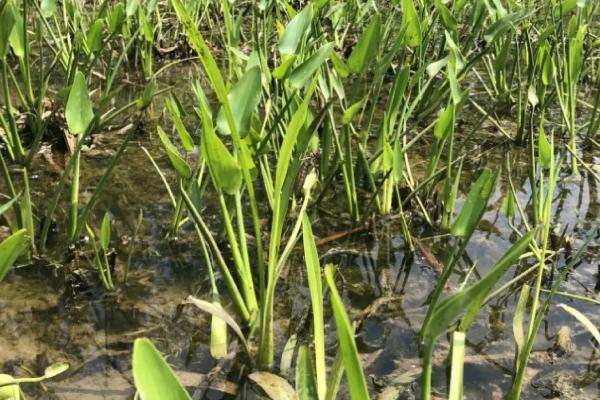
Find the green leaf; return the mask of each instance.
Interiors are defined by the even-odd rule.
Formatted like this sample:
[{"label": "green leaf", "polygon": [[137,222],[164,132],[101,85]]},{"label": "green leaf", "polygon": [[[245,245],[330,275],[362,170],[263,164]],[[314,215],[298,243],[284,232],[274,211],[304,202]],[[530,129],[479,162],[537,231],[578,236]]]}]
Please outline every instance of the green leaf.
[{"label": "green leaf", "polygon": [[95,53],[102,49],[102,36],[104,25],[104,21],[99,18],[94,23],[87,33],[86,42],[90,52]]},{"label": "green leaf", "polygon": [[[252,115],[255,111],[260,102],[261,96],[261,72],[259,67],[255,66],[248,70],[234,86],[227,97],[234,119],[238,133],[242,138],[246,136],[248,132]],[[219,131],[223,134],[230,135],[231,129],[227,121],[224,110],[222,107],[218,114],[216,124]]]},{"label": "green leaf", "polygon": [[139,0],[126,0],[126,15],[129,17],[133,16],[136,13],[139,6]]},{"label": "green leaf", "polygon": [[272,74],[275,78],[280,80],[284,78],[286,76],[289,69],[294,63],[296,59],[297,58],[295,54],[294,54],[287,56],[283,57],[281,64],[273,70]]},{"label": "green leaf", "polygon": [[314,370],[309,349],[307,345],[302,345],[299,349],[296,364],[296,374],[295,383],[298,400],[312,400],[322,398],[317,393]]},{"label": "green leaf", "polygon": [[108,251],[110,243],[111,235],[111,225],[110,214],[107,212],[105,212],[102,222],[101,227],[100,240],[101,248],[106,252]]},{"label": "green leaf", "polygon": [[26,250],[27,246],[26,229],[21,229],[4,240],[0,244],[0,282],[4,279],[9,270],[20,255]]},{"label": "green leaf", "polygon": [[125,8],[124,3],[119,3],[115,5],[111,12],[109,22],[109,27],[111,34],[120,33],[124,22],[126,17]]},{"label": "green leaf", "polygon": [[439,141],[445,137],[451,132],[454,122],[454,104],[452,103],[447,107],[443,109],[438,118],[434,127],[434,134],[435,138]]},{"label": "green leaf", "polygon": [[9,210],[18,199],[20,196],[19,194],[12,199],[5,203],[1,205],[0,206],[0,216],[1,216],[8,210]]},{"label": "green leaf", "polygon": [[365,102],[366,98],[358,101],[347,108],[344,112],[342,118],[342,124],[345,125],[349,124],[352,120],[358,111],[360,111],[362,107]]},{"label": "green leaf", "polygon": [[506,32],[509,30],[514,28],[515,23],[516,23],[527,16],[527,9],[519,12],[511,14],[499,19],[489,26],[485,32],[484,37],[485,41],[488,46],[494,42]]},{"label": "green leaf", "polygon": [[168,157],[172,164],[175,169],[181,177],[185,179],[189,179],[192,173],[191,169],[187,163],[172,143],[164,131],[160,126],[157,126],[158,135],[164,147]]},{"label": "green leaf", "polygon": [[523,327],[527,307],[527,303],[529,298],[529,286],[526,284],[524,284],[521,289],[517,304],[515,308],[512,324],[513,326],[513,334],[515,339],[516,349],[516,355],[515,359],[518,359],[522,350],[523,350],[526,342],[526,338],[525,333]]},{"label": "green leaf", "polygon": [[56,8],[57,0],[42,0],[40,5],[41,13],[44,18],[48,18],[52,16],[54,13]]},{"label": "green leaf", "polygon": [[4,6],[0,15],[0,58],[6,57],[9,47],[9,39],[11,35],[13,27],[15,23],[15,17],[14,8],[11,1],[8,1]]},{"label": "green leaf", "polygon": [[334,68],[337,73],[342,79],[347,77],[350,73],[350,70],[348,66],[334,50],[332,50],[330,56],[330,58],[332,62]]},{"label": "green leaf", "polygon": [[[302,220],[303,234],[302,233],[303,240],[305,261],[307,272],[307,277],[312,307],[313,325],[314,329],[313,338],[313,344],[315,353],[316,377],[316,385],[318,396],[313,398],[324,398],[327,386],[325,351],[325,338],[323,304],[323,296],[321,270],[320,263],[309,217],[305,213]],[[303,365],[307,369],[304,373],[313,375],[312,366]],[[297,385],[298,383],[298,374],[297,376]],[[309,384],[306,380],[304,383]]]},{"label": "green leaf", "polygon": [[422,37],[420,21],[419,15],[416,10],[413,0],[403,0],[402,30],[404,28],[404,35],[403,39],[405,44],[411,47],[417,47],[421,45]]},{"label": "green leaf", "polygon": [[333,46],[333,43],[329,43],[323,46],[290,73],[288,79],[292,87],[299,89],[303,87],[305,83],[322,64],[329,58],[330,52]]},{"label": "green leaf", "polygon": [[347,64],[351,72],[357,74],[364,72],[368,66],[374,59],[378,51],[381,40],[381,17],[377,13],[372,19],[370,23],[353,49],[347,61]]},{"label": "green leaf", "polygon": [[578,81],[582,69],[583,61],[583,45],[586,29],[586,25],[580,25],[575,36],[571,41],[569,49],[569,68],[571,82],[574,83]]},{"label": "green leaf", "polygon": [[192,138],[182,121],[176,99],[171,95],[165,102],[165,103],[170,114],[177,132],[181,141],[183,147],[185,151],[190,152],[194,150],[194,143]]},{"label": "green leaf", "polygon": [[282,55],[291,55],[296,53],[299,45],[303,37],[308,30],[313,17],[313,7],[310,2],[306,7],[291,20],[287,26],[279,42],[278,46],[279,50]]},{"label": "green leaf", "polygon": [[51,364],[51,365],[44,369],[44,374],[43,378],[45,379],[49,379],[59,375],[65,372],[69,369],[69,364],[65,362],[58,362],[58,363]]},{"label": "green leaf", "polygon": [[0,384],[5,386],[0,386],[0,400],[21,400],[20,388],[18,384],[8,384],[9,382],[13,382],[16,380],[12,376],[5,374],[0,374]]},{"label": "green leaf", "polygon": [[538,141],[539,160],[542,168],[547,170],[551,168],[552,162],[552,158],[553,148],[551,144],[548,140],[546,135],[544,131],[543,125],[540,126]]},{"label": "green leaf", "polygon": [[461,210],[451,229],[453,235],[465,238],[469,238],[474,231],[485,210],[488,200],[493,191],[495,184],[497,173],[486,167],[477,180],[472,186],[469,192]]},{"label": "green leaf", "polygon": [[200,101],[200,108],[202,120],[203,130],[201,137],[202,148],[201,149],[203,157],[207,160],[208,165],[215,184],[218,188],[228,194],[234,195],[240,190],[242,182],[242,171],[237,161],[230,153],[225,145],[218,137],[213,128],[210,113],[205,102]]},{"label": "green leaf", "polygon": [[369,396],[364,373],[361,365],[358,350],[354,338],[354,332],[347,314],[341,297],[337,290],[334,279],[334,274],[335,268],[332,264],[325,267],[325,278],[330,289],[331,293],[331,304],[333,311],[343,363],[346,371],[347,381],[351,399],[356,400],[368,400]]},{"label": "green leaf", "polygon": [[393,155],[392,176],[394,183],[398,183],[402,181],[403,177],[404,158],[404,154],[401,140],[397,139],[394,144]]},{"label": "green leaf", "polygon": [[143,338],[137,338],[134,343],[132,362],[133,375],[136,388],[142,400],[192,400],[188,393],[179,381],[170,367],[149,339]]},{"label": "green leaf", "polygon": [[454,16],[450,10],[442,3],[442,0],[434,0],[434,5],[439,14],[443,24],[446,29],[450,31],[456,31],[458,24]]},{"label": "green leaf", "polygon": [[15,14],[14,27],[13,25],[12,31],[9,38],[11,48],[16,57],[22,58],[24,56],[24,52],[25,40],[23,26],[23,20],[20,14]]},{"label": "green leaf", "polygon": [[79,71],[77,71],[71,88],[65,109],[66,122],[70,132],[74,135],[78,135],[84,133],[94,118],[94,114],[87,86],[84,75]]}]

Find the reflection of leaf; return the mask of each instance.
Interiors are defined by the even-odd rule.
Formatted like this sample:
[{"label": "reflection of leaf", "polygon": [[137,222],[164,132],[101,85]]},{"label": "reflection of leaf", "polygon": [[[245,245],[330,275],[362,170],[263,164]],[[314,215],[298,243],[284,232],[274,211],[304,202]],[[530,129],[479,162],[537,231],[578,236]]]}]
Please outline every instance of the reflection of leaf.
[{"label": "reflection of leaf", "polygon": [[296,393],[288,381],[277,375],[267,372],[253,372],[248,377],[253,381],[273,400],[296,400],[297,398]]}]

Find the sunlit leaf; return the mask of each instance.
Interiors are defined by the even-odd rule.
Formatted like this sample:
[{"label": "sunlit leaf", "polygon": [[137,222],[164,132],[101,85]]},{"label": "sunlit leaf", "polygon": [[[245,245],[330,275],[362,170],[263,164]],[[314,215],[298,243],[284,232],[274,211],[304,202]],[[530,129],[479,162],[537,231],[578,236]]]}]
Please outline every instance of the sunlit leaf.
[{"label": "sunlit leaf", "polygon": [[306,32],[307,32],[313,17],[313,7],[310,2],[306,7],[291,20],[287,26],[279,42],[278,46],[279,50],[282,55],[290,55],[295,54],[302,39]]},{"label": "sunlit leaf", "polygon": [[188,393],[179,381],[170,367],[149,339],[143,338],[137,338],[134,343],[132,361],[133,376],[136,388],[142,400],[192,400]]},{"label": "sunlit leaf", "polygon": [[374,59],[378,51],[381,39],[381,17],[377,14],[372,17],[372,18],[370,23],[353,49],[347,61],[347,64],[351,72],[358,74],[362,73]]},{"label": "sunlit leaf", "polygon": [[[227,96],[231,109],[238,133],[241,137],[245,137],[248,132],[252,115],[260,103],[261,95],[261,69],[257,66],[248,70],[234,86]],[[220,109],[216,122],[217,128],[222,134],[230,135],[231,129],[227,121],[223,108]]]},{"label": "sunlit leaf", "polygon": [[94,114],[90,97],[84,75],[79,71],[77,71],[71,88],[65,109],[65,118],[70,132],[74,135],[78,135],[84,133],[94,118]]}]

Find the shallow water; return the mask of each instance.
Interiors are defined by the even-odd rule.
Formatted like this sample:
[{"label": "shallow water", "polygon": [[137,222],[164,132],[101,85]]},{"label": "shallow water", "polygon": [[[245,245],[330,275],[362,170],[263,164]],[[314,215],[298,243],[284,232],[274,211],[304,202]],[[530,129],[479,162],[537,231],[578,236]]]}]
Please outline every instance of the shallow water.
[{"label": "shallow water", "polygon": [[[168,182],[175,181],[159,143],[142,132],[134,139],[96,208],[96,224],[106,209],[113,216],[117,267],[116,277],[120,277],[130,250],[134,252],[127,286],[107,295],[93,272],[85,245],[74,259],[59,267],[44,265],[16,269],[2,283],[0,303],[0,371],[18,376],[41,372],[48,363],[65,360],[71,364],[70,372],[43,387],[23,385],[33,399],[125,399],[133,394],[130,360],[133,340],[141,335],[150,337],[192,387],[217,366],[223,367],[216,380],[237,382],[240,364],[233,360],[220,365],[211,358],[208,347],[210,336],[207,316],[196,309],[177,307],[187,295],[206,296],[210,287],[202,255],[192,230],[184,228],[180,237],[166,239],[172,211],[163,183],[140,147],[147,147],[167,173]],[[318,247],[323,261],[339,265],[338,285],[351,316],[362,321],[357,333],[357,343],[362,354],[370,389],[382,399],[409,398],[417,394],[420,369],[417,336],[427,308],[423,305],[436,283],[436,273],[423,257],[408,258],[398,219],[390,217],[373,221],[370,229]],[[600,368],[597,351],[588,331],[559,308],[552,307],[533,352],[529,374],[531,379],[524,392],[523,399],[560,398],[595,399],[600,397]],[[516,294],[492,299],[469,332],[465,370],[465,398],[501,398],[510,386],[514,349],[512,322]],[[599,184],[582,169],[582,177],[561,179],[555,203],[555,222],[568,233],[575,252],[593,228],[600,224]],[[451,284],[457,287],[471,264],[477,263],[476,273],[483,274],[503,253],[515,238],[501,208],[507,182],[500,182]],[[279,286],[276,327],[278,353],[310,303],[302,271],[301,253],[292,255],[286,276]],[[599,299],[600,237],[593,238],[585,256],[561,288],[564,292]],[[82,198],[86,199],[103,170],[120,138],[108,133],[95,136],[93,148],[82,157]],[[341,193],[327,197],[313,213],[315,235],[323,237],[352,228],[334,213],[343,201]],[[416,215],[409,222],[413,231],[439,260],[443,260],[452,246],[448,239],[425,227]],[[473,176],[484,162],[499,168],[504,163],[504,147],[465,141],[470,150],[486,147],[486,157],[469,165]],[[449,342],[441,337],[433,380],[437,392],[446,394],[447,368],[443,365]],[[554,303],[564,302],[583,312],[598,326],[600,322],[598,304],[556,296]],[[34,198],[50,196],[56,177],[41,170],[32,184]],[[513,178],[523,204],[527,202],[529,190],[526,167],[516,165]],[[563,355],[555,346],[557,331],[568,326],[574,347]],[[130,247],[131,236],[139,209],[145,214],[139,239]],[[216,207],[207,196],[205,213],[217,228]],[[329,356],[334,357],[336,337],[328,335]],[[208,391],[205,398],[229,398],[217,390]],[[58,225],[55,241],[60,242],[64,226]],[[50,252],[57,261],[66,258],[56,250]],[[600,165],[600,155],[586,162]],[[565,265],[565,256],[559,257],[559,267]],[[328,326],[332,326],[332,315],[326,314]]]}]

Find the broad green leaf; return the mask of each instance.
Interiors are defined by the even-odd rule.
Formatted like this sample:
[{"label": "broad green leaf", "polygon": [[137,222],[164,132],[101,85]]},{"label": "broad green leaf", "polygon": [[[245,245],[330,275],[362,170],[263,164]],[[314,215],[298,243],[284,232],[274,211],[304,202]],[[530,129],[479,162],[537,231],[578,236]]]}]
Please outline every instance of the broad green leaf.
[{"label": "broad green leaf", "polygon": [[190,178],[192,173],[191,169],[187,163],[172,143],[164,131],[160,126],[157,126],[157,132],[169,159],[175,169],[182,178],[186,179]]},{"label": "broad green leaf", "polygon": [[551,144],[548,140],[545,133],[543,125],[540,127],[538,141],[538,148],[540,164],[543,169],[550,169],[552,161],[552,157],[553,149]]},{"label": "broad green leaf", "polygon": [[11,35],[15,22],[15,15],[14,8],[11,1],[8,1],[4,6],[0,15],[0,58],[4,58],[7,54],[9,49],[9,39]]},{"label": "broad green leaf", "polygon": [[23,28],[23,20],[20,14],[15,14],[15,18],[13,27],[9,39],[11,47],[15,56],[21,58],[24,56],[24,52],[25,40]]},{"label": "broad green leaf", "polygon": [[584,325],[593,336],[598,343],[600,343],[600,332],[593,322],[582,313],[578,310],[563,303],[557,305],[562,308],[578,320],[582,324]]},{"label": "broad green leaf", "polygon": [[[220,359],[226,357],[228,353],[227,323],[222,319],[212,315],[211,322],[211,329],[210,352],[212,357],[216,359]],[[221,304],[217,301],[213,301],[213,306],[216,308],[222,308]]]},{"label": "broad green leaf", "polygon": [[344,112],[342,118],[342,124],[345,125],[349,124],[352,120],[358,111],[360,111],[366,99],[361,99],[348,107]]},{"label": "broad green leaf", "polygon": [[147,17],[143,7],[138,7],[138,18],[140,26],[141,26],[144,40],[148,43],[152,43],[154,39],[154,35],[152,26],[149,21]]},{"label": "broad green leaf", "polygon": [[26,250],[27,246],[26,229],[21,229],[2,241],[0,244],[0,283],[4,278],[18,257]]},{"label": "broad green leaf", "polygon": [[472,186],[469,192],[460,212],[451,229],[453,235],[465,238],[469,238],[474,231],[485,210],[488,200],[494,189],[497,173],[491,172],[493,171],[487,167]]},{"label": "broad green leaf", "polygon": [[299,349],[296,364],[296,373],[295,384],[298,400],[313,400],[321,398],[317,393],[314,368],[309,349],[307,345],[302,345]]},{"label": "broad green leaf", "polygon": [[165,102],[166,105],[183,147],[185,151],[190,152],[194,150],[194,143],[192,138],[182,121],[176,99],[171,95]]},{"label": "broad green leaf", "polygon": [[413,0],[402,0],[403,7],[402,8],[403,12],[402,17],[402,28],[404,31],[404,35],[403,40],[405,44],[411,47],[417,47],[421,45],[422,35],[419,15],[416,10]]},{"label": "broad green leaf", "polygon": [[203,130],[201,137],[202,149],[202,155],[207,161],[211,174],[217,187],[226,193],[231,195],[235,194],[240,190],[242,182],[242,171],[237,161],[230,153],[225,145],[218,137],[213,128],[210,113],[205,102],[200,101],[200,108],[202,120]]},{"label": "broad green leaf", "polygon": [[13,382],[15,379],[10,375],[4,374],[0,374],[0,384],[7,384],[4,386],[0,386],[0,400],[21,400],[20,389],[18,384],[8,384],[9,382]]},{"label": "broad green leaf", "polygon": [[434,134],[435,138],[439,141],[448,135],[452,129],[454,122],[454,104],[452,103],[443,109],[438,118],[434,127]]},{"label": "broad green leaf", "polygon": [[[313,332],[313,343],[315,354],[316,387],[318,394],[318,398],[323,399],[325,395],[327,385],[325,351],[325,338],[323,308],[323,296],[321,270],[320,263],[309,217],[305,213],[302,222],[304,252],[308,283],[311,299],[314,331]],[[312,374],[312,366],[303,365],[308,369],[305,374],[309,373]]]},{"label": "broad green leaf", "polygon": [[325,267],[325,278],[330,289],[331,303],[333,311],[342,359],[346,373],[347,381],[351,399],[356,400],[368,400],[369,396],[364,373],[361,365],[358,350],[354,338],[354,332],[347,314],[344,307],[343,301],[337,290],[334,279],[334,274],[335,268],[332,264]]},{"label": "broad green leaf", "polygon": [[328,58],[333,45],[331,42],[323,46],[290,73],[288,80],[293,88],[299,89],[303,87],[305,83],[313,74]]},{"label": "broad green leaf", "polygon": [[583,61],[583,45],[586,29],[586,25],[580,25],[575,36],[571,41],[569,49],[569,67],[571,82],[574,83],[578,81],[582,69]]},{"label": "broad green leaf", "polygon": [[[234,86],[227,97],[236,125],[238,133],[242,138],[246,136],[248,132],[252,115],[260,103],[261,95],[261,72],[259,67],[255,66],[248,70]],[[218,130],[223,134],[230,135],[231,129],[227,121],[223,108],[222,107],[218,114],[216,122]]]},{"label": "broad green leaf", "polygon": [[272,71],[272,75],[277,79],[281,80],[282,79],[286,76],[289,69],[294,63],[296,59],[296,55],[295,54],[291,54],[291,55],[283,57],[281,64]]},{"label": "broad green leaf", "polygon": [[313,5],[310,3],[289,22],[278,45],[279,50],[282,55],[291,55],[296,53],[299,45],[303,37],[308,30],[313,17]]},{"label": "broad green leaf", "polygon": [[142,400],[191,400],[191,398],[186,390],[179,381],[170,367],[149,339],[145,338],[137,338],[134,343],[132,361],[133,376],[136,388]]},{"label": "broad green leaf", "polygon": [[499,19],[489,26],[485,32],[484,37],[485,41],[488,46],[494,42],[506,32],[509,30],[514,28],[515,23],[519,21],[527,16],[527,9],[519,12],[511,14]]},{"label": "broad green leaf", "polygon": [[454,16],[451,11],[447,8],[441,0],[434,0],[434,5],[439,14],[443,24],[446,29],[450,31],[456,31],[458,24]]},{"label": "broad green leaf", "polygon": [[124,7],[123,3],[117,3],[112,10],[110,15],[109,26],[111,34],[120,33],[124,22],[126,17],[125,7]]},{"label": "broad green leaf", "polygon": [[47,18],[51,17],[54,13],[56,8],[57,0],[41,0],[40,6],[42,17]]},{"label": "broad green leaf", "polygon": [[71,88],[65,109],[66,122],[70,132],[74,135],[78,135],[84,133],[94,118],[94,114],[87,86],[84,75],[79,71],[77,71]]},{"label": "broad green leaf", "polygon": [[350,70],[348,66],[340,57],[334,50],[332,50],[330,56],[331,61],[334,68],[337,73],[342,79],[347,77],[350,73]]},{"label": "broad green leaf", "polygon": [[452,350],[450,387],[448,400],[463,400],[463,379],[464,367],[465,345],[465,339],[466,335],[464,332],[454,331],[452,338]]},{"label": "broad green leaf", "polygon": [[381,40],[381,17],[377,13],[372,19],[370,23],[353,49],[347,61],[347,65],[352,73],[359,74],[365,71],[368,66],[374,59],[377,54]]},{"label": "broad green leaf", "polygon": [[542,82],[547,86],[553,82],[555,74],[555,67],[554,62],[547,43],[543,46],[541,58],[542,58]]},{"label": "broad green leaf", "polygon": [[108,251],[110,243],[111,235],[111,225],[110,214],[107,212],[105,212],[102,222],[101,226],[100,239],[101,248],[106,252]]},{"label": "broad green leaf", "polygon": [[102,49],[102,36],[104,25],[104,21],[101,19],[97,19],[87,33],[86,41],[88,48],[92,53],[96,53]]}]

